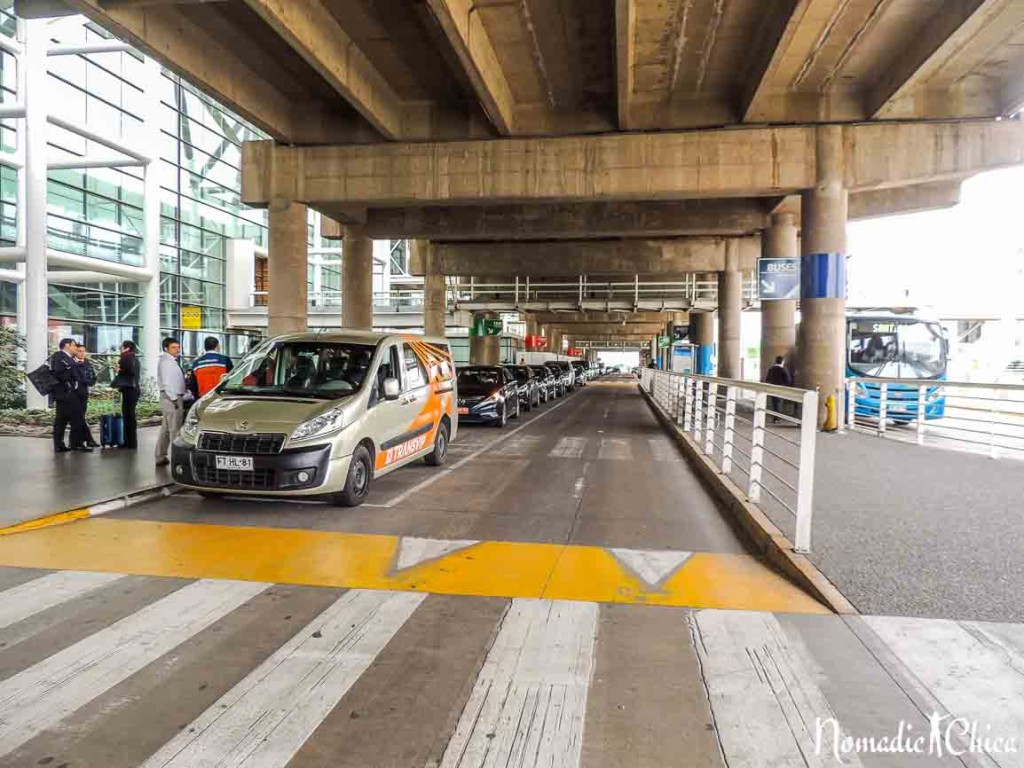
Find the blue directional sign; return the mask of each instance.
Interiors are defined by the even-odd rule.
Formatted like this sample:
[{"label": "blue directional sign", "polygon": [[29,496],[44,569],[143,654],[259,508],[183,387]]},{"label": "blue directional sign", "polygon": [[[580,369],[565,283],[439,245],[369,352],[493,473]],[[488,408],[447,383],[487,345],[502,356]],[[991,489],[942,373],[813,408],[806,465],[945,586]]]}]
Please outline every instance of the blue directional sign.
[{"label": "blue directional sign", "polygon": [[759,296],[762,301],[769,300],[796,299],[800,298],[801,276],[801,261],[799,257],[792,258],[760,258],[758,264],[759,286]]}]

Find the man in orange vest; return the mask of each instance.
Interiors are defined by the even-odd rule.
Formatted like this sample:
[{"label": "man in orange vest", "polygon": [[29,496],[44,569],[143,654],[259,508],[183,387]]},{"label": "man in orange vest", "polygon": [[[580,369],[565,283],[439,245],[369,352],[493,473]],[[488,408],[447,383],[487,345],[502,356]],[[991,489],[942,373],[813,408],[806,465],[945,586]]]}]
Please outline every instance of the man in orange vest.
[{"label": "man in orange vest", "polygon": [[199,357],[193,362],[192,371],[197,391],[197,396],[201,397],[214,388],[221,380],[223,376],[232,370],[233,365],[229,357],[219,352],[219,341],[216,337],[207,336],[204,343],[205,353]]}]

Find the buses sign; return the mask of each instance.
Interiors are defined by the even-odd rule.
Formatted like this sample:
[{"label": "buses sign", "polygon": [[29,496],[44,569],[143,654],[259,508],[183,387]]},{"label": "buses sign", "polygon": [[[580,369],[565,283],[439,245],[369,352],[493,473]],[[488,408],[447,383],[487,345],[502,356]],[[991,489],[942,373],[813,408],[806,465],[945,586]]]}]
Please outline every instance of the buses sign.
[{"label": "buses sign", "polygon": [[758,263],[759,285],[759,296],[762,301],[767,300],[799,299],[800,294],[800,257],[791,258],[761,258]]}]

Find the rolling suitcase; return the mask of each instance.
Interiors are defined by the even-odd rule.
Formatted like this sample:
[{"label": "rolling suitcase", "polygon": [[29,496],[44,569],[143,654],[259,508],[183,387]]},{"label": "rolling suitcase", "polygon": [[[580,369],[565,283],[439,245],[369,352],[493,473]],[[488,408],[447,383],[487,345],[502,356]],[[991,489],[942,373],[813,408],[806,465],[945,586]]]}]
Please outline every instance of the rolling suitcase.
[{"label": "rolling suitcase", "polygon": [[100,443],[102,448],[113,447],[123,447],[124,443],[124,423],[121,415],[102,415],[100,419],[99,432],[100,430]]}]

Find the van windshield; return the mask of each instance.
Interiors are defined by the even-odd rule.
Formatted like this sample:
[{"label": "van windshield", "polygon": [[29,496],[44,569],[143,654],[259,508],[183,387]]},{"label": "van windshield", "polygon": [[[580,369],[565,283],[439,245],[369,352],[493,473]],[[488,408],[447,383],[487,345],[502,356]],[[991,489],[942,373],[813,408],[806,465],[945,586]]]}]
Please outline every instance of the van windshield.
[{"label": "van windshield", "polygon": [[227,377],[217,389],[222,394],[241,394],[253,396],[282,396],[336,399],[353,393],[359,390],[367,376],[375,347],[364,344],[285,340],[260,347]]}]

